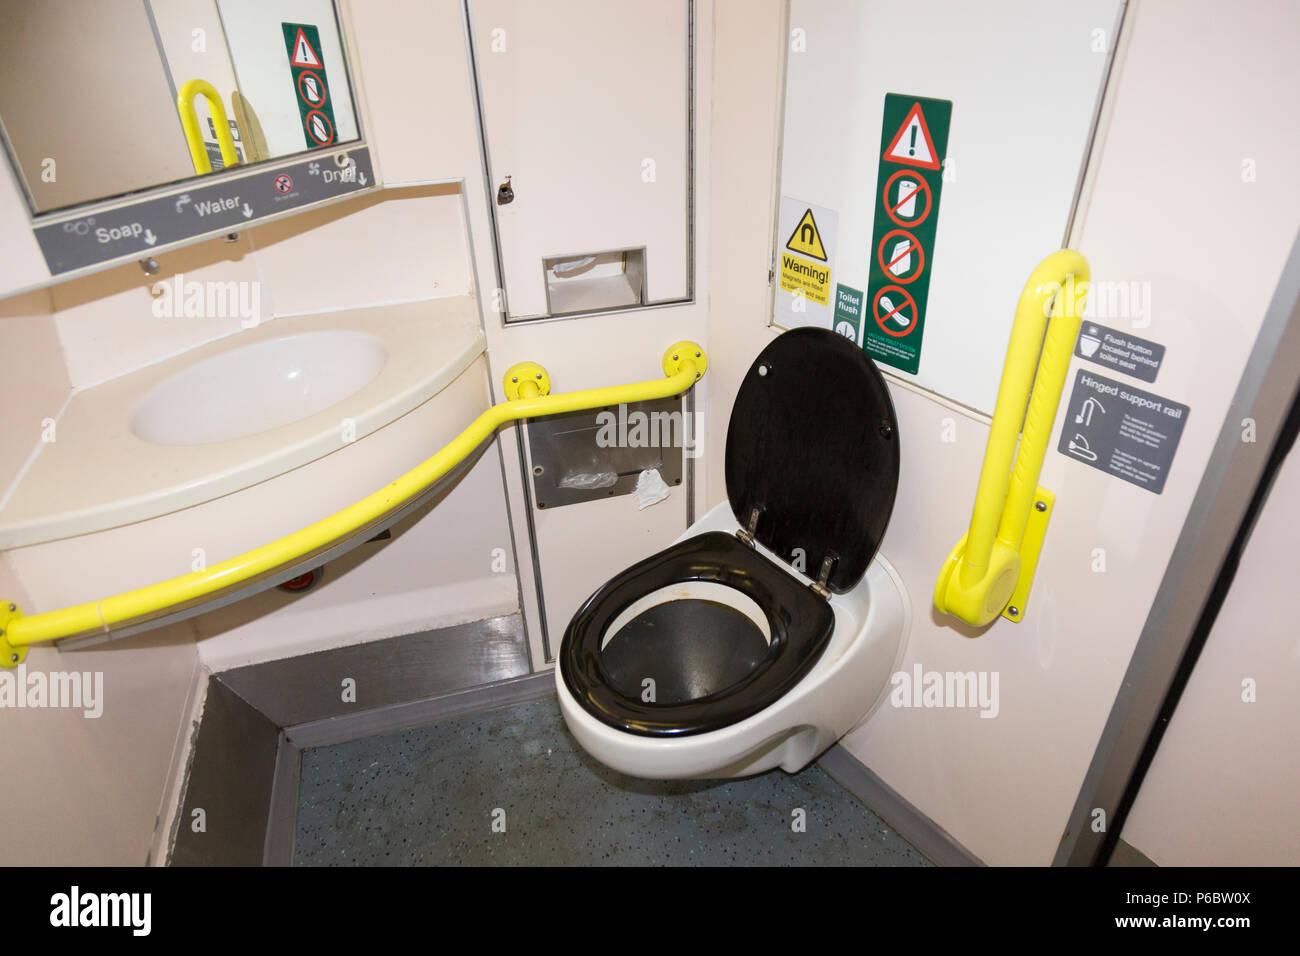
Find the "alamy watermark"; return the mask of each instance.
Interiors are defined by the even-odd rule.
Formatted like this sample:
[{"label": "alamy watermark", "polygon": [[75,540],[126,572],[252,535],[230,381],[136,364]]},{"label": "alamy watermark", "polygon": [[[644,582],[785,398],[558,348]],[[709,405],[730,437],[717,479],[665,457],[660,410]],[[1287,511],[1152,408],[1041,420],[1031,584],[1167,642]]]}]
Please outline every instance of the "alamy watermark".
[{"label": "alamy watermark", "polygon": [[84,718],[98,719],[103,714],[103,672],[28,671],[25,663],[12,670],[0,670],[0,708],[67,709],[82,709]]},{"label": "alamy watermark", "polygon": [[[1077,283],[1071,273],[1064,283],[1050,282],[1043,289],[1049,294],[1044,300],[1044,312],[1050,316],[1058,293],[1064,295],[1063,314],[1076,314],[1083,318],[1100,321],[1126,322],[1134,329],[1150,327],[1152,320],[1152,289],[1151,282],[1100,280]],[[1078,304],[1083,300],[1082,311]]]},{"label": "alamy watermark", "polygon": [[151,308],[154,316],[161,318],[238,318],[243,329],[257,326],[261,320],[260,281],[186,281],[183,273],[178,273],[170,279],[155,282],[151,288],[154,299]]},{"label": "alamy watermark", "polygon": [[911,672],[897,671],[889,679],[893,688],[889,698],[891,705],[900,708],[978,709],[980,718],[995,718],[1000,711],[999,690],[999,671],[957,672],[924,671],[922,664],[916,663]]},{"label": "alamy watermark", "polygon": [[598,429],[596,439],[597,446],[603,448],[681,447],[688,458],[698,458],[702,453],[703,419],[701,413],[688,413],[681,411],[661,411],[647,412],[637,409],[629,410],[627,404],[619,404],[616,411],[603,410],[596,415]]},{"label": "alamy watermark", "polygon": [[50,899],[51,910],[49,920],[51,927],[62,928],[91,927],[96,928],[130,928],[134,937],[148,936],[151,931],[151,894],[147,892],[100,893],[83,892],[79,886],[73,885],[67,893],[54,893]]}]

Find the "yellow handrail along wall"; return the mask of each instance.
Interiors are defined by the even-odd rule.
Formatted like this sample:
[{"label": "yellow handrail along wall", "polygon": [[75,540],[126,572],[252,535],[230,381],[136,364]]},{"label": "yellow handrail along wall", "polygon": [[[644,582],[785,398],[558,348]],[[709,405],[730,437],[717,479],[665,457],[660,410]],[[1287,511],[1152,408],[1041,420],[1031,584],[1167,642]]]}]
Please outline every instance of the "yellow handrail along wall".
[{"label": "yellow handrail along wall", "polygon": [[493,405],[441,450],[385,487],[326,518],[279,539],[208,568],[101,600],[25,617],[13,603],[0,602],[0,666],[13,667],[23,660],[28,645],[73,637],[103,634],[157,620],[179,611],[213,601],[239,587],[272,576],[324,552],[338,542],[381,529],[383,521],[427,489],[494,435],[500,425],[515,420],[669,397],[686,391],[705,373],[708,359],[699,345],[683,341],[669,348],[662,360],[665,379],[551,395],[546,371],[534,363],[521,363],[506,371],[504,384],[507,401]]},{"label": "yellow handrail along wall", "polygon": [[1047,257],[1029,275],[1018,304],[968,532],[950,554],[935,585],[935,608],[977,626],[988,624],[1001,614],[1014,621],[1021,620],[1055,496],[1037,485],[1080,323],[1090,275],[1087,260],[1075,250],[1060,250]]}]

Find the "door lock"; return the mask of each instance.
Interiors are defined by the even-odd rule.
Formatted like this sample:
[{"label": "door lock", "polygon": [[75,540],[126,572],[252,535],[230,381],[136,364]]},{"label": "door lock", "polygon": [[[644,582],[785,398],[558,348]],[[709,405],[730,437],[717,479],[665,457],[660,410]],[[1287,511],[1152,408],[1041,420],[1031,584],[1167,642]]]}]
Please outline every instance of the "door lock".
[{"label": "door lock", "polygon": [[507,176],[506,181],[498,187],[496,201],[499,206],[505,205],[513,202],[515,197],[511,182],[511,177]]}]

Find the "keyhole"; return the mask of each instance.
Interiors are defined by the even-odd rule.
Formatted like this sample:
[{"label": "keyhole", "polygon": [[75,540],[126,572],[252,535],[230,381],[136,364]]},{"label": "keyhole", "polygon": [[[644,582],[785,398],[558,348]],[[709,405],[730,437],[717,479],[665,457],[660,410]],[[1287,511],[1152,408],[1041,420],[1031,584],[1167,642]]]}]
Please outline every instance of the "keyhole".
[{"label": "keyhole", "polygon": [[506,181],[499,186],[496,200],[498,205],[505,205],[511,203],[515,197],[511,182],[511,177],[507,176]]}]

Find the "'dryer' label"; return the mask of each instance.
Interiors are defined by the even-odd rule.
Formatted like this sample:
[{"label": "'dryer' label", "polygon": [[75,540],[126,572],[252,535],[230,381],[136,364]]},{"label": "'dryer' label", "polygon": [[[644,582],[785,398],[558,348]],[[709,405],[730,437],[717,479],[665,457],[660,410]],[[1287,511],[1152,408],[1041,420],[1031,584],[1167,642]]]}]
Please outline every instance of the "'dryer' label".
[{"label": "'dryer' label", "polygon": [[953,102],[891,93],[885,96],[871,257],[862,341],[863,348],[874,359],[913,374],[918,373],[931,274],[934,267],[935,241],[942,181],[942,163],[946,153]]}]

